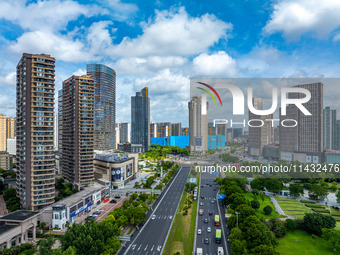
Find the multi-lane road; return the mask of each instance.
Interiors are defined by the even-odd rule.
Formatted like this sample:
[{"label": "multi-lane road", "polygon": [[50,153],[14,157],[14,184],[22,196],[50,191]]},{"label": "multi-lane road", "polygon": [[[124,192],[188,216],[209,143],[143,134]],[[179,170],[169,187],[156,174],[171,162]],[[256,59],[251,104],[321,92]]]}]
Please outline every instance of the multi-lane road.
[{"label": "multi-lane road", "polygon": [[[221,217],[224,212],[224,210],[216,199],[217,198],[218,186],[216,182],[214,182],[217,176],[210,173],[205,173],[201,172],[200,183],[200,190],[198,198],[199,209],[203,209],[203,215],[198,215],[197,218],[196,236],[196,240],[195,255],[198,247],[203,249],[203,255],[213,255],[217,254],[218,248],[223,246],[224,254],[230,254],[230,250],[226,235],[228,231],[226,228],[226,224],[225,217]],[[222,239],[220,244],[215,243],[216,229],[222,229]],[[219,222],[220,226],[216,226],[214,221],[215,215],[219,215],[220,219]],[[208,238],[209,244],[204,243],[206,238]],[[208,228],[210,228],[212,232],[208,232]],[[205,223],[205,219],[208,219],[207,223]],[[200,229],[201,234],[197,234]],[[212,215],[209,215],[209,212],[212,212]]]},{"label": "multi-lane road", "polygon": [[152,214],[149,215],[143,227],[139,232],[135,232],[136,237],[130,242],[126,244],[125,252],[123,249],[123,255],[154,255],[161,254],[169,231],[173,220],[186,183],[190,172],[190,167],[186,167],[182,166],[179,170],[175,177],[161,196],[159,201],[153,210]]}]

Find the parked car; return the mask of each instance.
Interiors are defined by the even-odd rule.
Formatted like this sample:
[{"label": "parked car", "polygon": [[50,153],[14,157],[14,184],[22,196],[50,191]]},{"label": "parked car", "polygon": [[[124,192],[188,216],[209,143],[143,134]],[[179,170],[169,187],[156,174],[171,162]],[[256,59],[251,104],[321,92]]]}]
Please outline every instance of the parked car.
[{"label": "parked car", "polygon": [[198,235],[201,235],[202,232],[201,229],[198,229],[197,232]]},{"label": "parked car", "polygon": [[109,202],[112,203],[116,203],[118,202],[114,199],[113,199]]},{"label": "parked car", "polygon": [[120,196],[115,196],[114,198],[118,199],[122,198]]}]

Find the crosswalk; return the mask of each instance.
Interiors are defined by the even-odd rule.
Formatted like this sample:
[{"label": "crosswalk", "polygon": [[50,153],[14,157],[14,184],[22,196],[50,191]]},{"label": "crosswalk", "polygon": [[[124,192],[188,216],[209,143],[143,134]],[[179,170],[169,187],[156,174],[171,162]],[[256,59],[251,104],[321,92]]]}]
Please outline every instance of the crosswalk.
[{"label": "crosswalk", "polygon": [[131,246],[130,253],[132,255],[153,255],[160,254],[160,253],[162,249],[162,245],[158,245],[140,244],[134,244]]}]

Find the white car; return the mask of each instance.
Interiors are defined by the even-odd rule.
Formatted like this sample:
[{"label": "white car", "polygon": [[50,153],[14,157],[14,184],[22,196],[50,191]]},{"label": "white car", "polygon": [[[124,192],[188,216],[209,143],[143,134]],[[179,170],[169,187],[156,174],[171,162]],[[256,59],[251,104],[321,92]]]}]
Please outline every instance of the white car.
[{"label": "white car", "polygon": [[209,233],[211,232],[211,228],[209,226],[207,229],[208,234]]},{"label": "white car", "polygon": [[201,235],[202,233],[201,229],[198,229],[197,232],[198,235]]},{"label": "white car", "polygon": [[154,220],[156,217],[156,215],[152,215],[151,219]]}]

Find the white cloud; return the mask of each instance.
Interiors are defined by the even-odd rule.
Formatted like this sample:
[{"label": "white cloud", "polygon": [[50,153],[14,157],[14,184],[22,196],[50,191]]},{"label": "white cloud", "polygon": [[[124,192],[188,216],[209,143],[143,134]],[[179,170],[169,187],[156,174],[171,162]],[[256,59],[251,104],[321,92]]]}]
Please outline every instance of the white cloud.
[{"label": "white cloud", "polygon": [[58,60],[69,62],[79,62],[92,60],[95,58],[89,53],[88,53],[83,44],[83,43],[78,40],[74,40],[66,35],[58,35],[54,33],[46,31],[35,31],[25,33],[17,39],[17,42],[9,46],[10,50],[17,53],[27,52],[40,53],[45,53],[50,54]]},{"label": "white cloud", "polygon": [[80,15],[92,16],[101,12],[101,8],[94,6],[83,5],[76,2],[68,0],[64,1],[59,0],[47,1],[42,1],[38,0],[37,3],[31,3],[27,5],[25,0],[6,0],[1,2],[0,17],[11,21],[14,23],[19,24],[23,29],[38,30],[51,30],[56,31],[65,27],[69,21],[76,20]]},{"label": "white cloud", "polygon": [[218,19],[213,15],[207,14],[196,18],[190,17],[184,9],[185,8],[181,8],[177,11],[157,11],[155,19],[143,24],[142,22],[143,34],[133,39],[126,37],[123,40],[120,44],[114,47],[113,54],[117,56],[132,57],[142,57],[154,55],[165,56],[174,55],[172,56],[180,55],[185,56],[203,52],[223,38],[226,38],[227,32],[231,30],[233,26],[229,23],[226,23]]},{"label": "white cloud", "polygon": [[[109,14],[114,17],[115,20],[122,21],[128,19],[130,16],[138,11],[138,9],[137,5],[129,3],[122,3],[121,1],[117,0],[105,0],[104,2],[106,8],[110,9],[110,13]],[[103,1],[101,2],[102,4],[103,2]]]},{"label": "white cloud", "polygon": [[232,58],[224,51],[219,51],[210,55],[203,53],[193,59],[193,68],[196,75],[203,76],[210,76],[208,77],[215,76],[228,77],[235,76],[237,72],[237,68],[236,61]]},{"label": "white cloud", "polygon": [[336,0],[321,0],[323,1],[315,0],[282,0],[273,6],[275,7],[270,19],[264,29],[264,33],[271,34],[277,32],[282,32],[287,39],[298,39],[303,33],[310,32],[314,32],[319,38],[323,38],[329,35],[333,31],[340,26],[340,1]]},{"label": "white cloud", "polygon": [[120,58],[114,65],[116,71],[120,74],[141,74],[145,75],[166,68],[171,68],[180,67],[186,65],[188,62],[187,58],[182,57],[178,56],[149,56],[151,57],[141,58],[136,57],[126,58]]},{"label": "white cloud", "polygon": [[73,72],[72,76],[73,75],[78,76],[86,75],[86,70],[84,69],[79,68],[77,71]]}]

